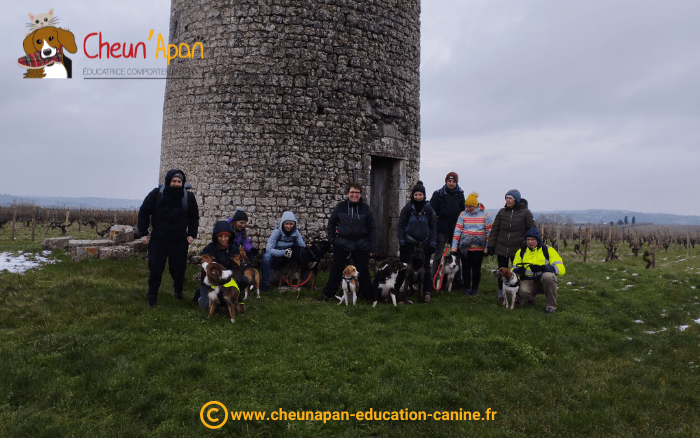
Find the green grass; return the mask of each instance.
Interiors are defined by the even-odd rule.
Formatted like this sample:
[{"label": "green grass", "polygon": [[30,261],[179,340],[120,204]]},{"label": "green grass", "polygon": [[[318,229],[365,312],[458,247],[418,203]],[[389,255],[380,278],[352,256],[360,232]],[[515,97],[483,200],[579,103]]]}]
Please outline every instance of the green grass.
[{"label": "green grass", "polygon": [[[628,257],[602,264],[605,249],[598,245],[585,265],[570,251],[562,251],[568,273],[559,282],[559,308],[554,315],[544,315],[544,300],[509,311],[495,301],[495,280],[484,274],[479,297],[466,297],[456,292],[437,292],[431,305],[398,306],[361,304],[350,308],[314,301],[319,292],[267,292],[246,302],[246,311],[233,325],[223,314],[207,318],[207,312],[172,297],[172,282],[166,272],[156,309],[146,306],[147,267],[144,259],[69,262],[71,257],[57,251],[58,263],[19,274],[0,273],[0,436],[24,437],[95,436],[316,436],[364,437],[369,436],[699,436],[700,367],[700,308],[700,259],[695,248],[685,260],[685,249],[658,253],[656,270],[645,270],[642,258]],[[199,418],[201,406],[215,399],[230,410],[303,411],[470,411],[497,410],[495,421],[252,421],[228,421],[219,431],[206,430]],[[0,237],[0,251],[38,248],[37,244],[6,242],[7,230]],[[197,285],[191,280],[198,267],[189,267],[184,295],[189,299]],[[486,258],[484,272],[496,262]]]}]

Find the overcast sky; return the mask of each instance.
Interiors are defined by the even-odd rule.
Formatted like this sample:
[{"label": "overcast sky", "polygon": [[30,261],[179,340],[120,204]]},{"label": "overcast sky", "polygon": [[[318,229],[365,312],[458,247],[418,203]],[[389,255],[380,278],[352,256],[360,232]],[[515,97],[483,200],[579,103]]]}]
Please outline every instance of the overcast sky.
[{"label": "overcast sky", "polygon": [[[594,209],[611,209],[700,215],[700,25],[700,1],[589,0],[585,2],[554,0],[503,1],[431,0],[422,2],[421,69],[421,177],[429,193],[442,186],[446,172],[458,171],[464,192],[477,191],[487,208],[499,208],[508,189],[518,188],[534,211]],[[170,1],[70,1],[58,2],[12,2],[0,16],[2,41],[16,41],[2,50],[2,104],[0,108],[0,193],[24,196],[103,197],[141,199],[158,183],[163,103],[165,80],[84,80],[81,68],[87,65],[81,41],[89,33],[102,32],[103,42],[146,42],[150,28],[168,37]],[[30,13],[44,13],[53,7],[61,27],[67,27],[76,34],[79,52],[70,56],[77,65],[72,81],[22,79],[23,69],[17,66]],[[129,60],[129,67],[165,67],[165,60],[155,60],[149,51],[148,60]],[[124,68],[125,61],[90,60],[91,66]]]}]

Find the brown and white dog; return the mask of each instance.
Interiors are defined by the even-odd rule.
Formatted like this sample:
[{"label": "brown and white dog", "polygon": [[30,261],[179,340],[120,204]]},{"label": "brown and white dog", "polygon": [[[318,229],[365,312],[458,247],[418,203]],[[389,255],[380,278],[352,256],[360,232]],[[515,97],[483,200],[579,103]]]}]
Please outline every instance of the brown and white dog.
[{"label": "brown and white dog", "polygon": [[[503,302],[505,307],[512,310],[514,306],[517,292],[519,288],[520,281],[517,275],[504,266],[500,268],[492,271],[495,277],[502,277],[503,289]],[[508,304],[508,295],[511,299],[510,308]]]},{"label": "brown and white dog", "polygon": [[232,324],[235,323],[235,313],[243,313],[243,305],[238,303],[239,289],[234,286],[225,286],[231,279],[233,272],[225,269],[223,265],[214,262],[210,255],[203,255],[201,261],[201,265],[205,273],[203,283],[213,289],[208,294],[210,306],[209,318],[213,314],[217,307],[221,306],[225,303],[228,309]]},{"label": "brown and white dog", "polygon": [[343,272],[343,277],[341,282],[343,293],[342,297],[335,296],[339,299],[338,306],[344,302],[348,306],[351,299],[354,306],[357,300],[357,281],[359,274],[357,271],[356,267],[352,265],[348,265]]},{"label": "brown and white dog", "polygon": [[24,50],[27,56],[20,59],[20,66],[28,69],[24,77],[29,78],[72,78],[72,62],[63,52],[64,50],[73,53],[78,52],[74,36],[70,31],[59,28],[49,26],[38,29],[26,36],[23,43]]},{"label": "brown and white dog", "polygon": [[243,274],[250,279],[250,285],[249,289],[245,291],[244,301],[248,299],[249,291],[252,291],[255,287],[256,291],[258,300],[260,297],[260,274],[258,270],[252,266],[251,267],[251,262],[246,253],[243,246],[240,246],[239,249],[240,257],[247,265],[243,270]]}]

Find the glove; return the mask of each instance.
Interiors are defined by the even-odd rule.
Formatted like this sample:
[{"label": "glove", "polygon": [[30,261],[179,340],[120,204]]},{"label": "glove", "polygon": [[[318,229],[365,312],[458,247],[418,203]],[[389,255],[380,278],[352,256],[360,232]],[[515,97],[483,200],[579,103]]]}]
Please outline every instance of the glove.
[{"label": "glove", "polygon": [[544,272],[545,270],[545,266],[543,265],[537,265],[531,264],[530,266],[530,270],[534,273],[540,272]]},{"label": "glove", "polygon": [[291,258],[292,256],[292,250],[291,248],[287,248],[284,252],[284,257]]},{"label": "glove", "polygon": [[556,271],[554,266],[552,265],[545,265],[544,270],[544,272],[548,272],[555,273],[556,275]]},{"label": "glove", "polygon": [[255,248],[251,248],[250,252],[253,257],[253,258],[257,256],[258,252],[259,251]]},{"label": "glove", "polygon": [[511,269],[511,273],[512,272],[517,275],[524,275],[525,273],[525,269],[522,267],[518,266]]},{"label": "glove", "polygon": [[491,256],[495,254],[495,247],[488,247],[487,250],[487,256]]}]

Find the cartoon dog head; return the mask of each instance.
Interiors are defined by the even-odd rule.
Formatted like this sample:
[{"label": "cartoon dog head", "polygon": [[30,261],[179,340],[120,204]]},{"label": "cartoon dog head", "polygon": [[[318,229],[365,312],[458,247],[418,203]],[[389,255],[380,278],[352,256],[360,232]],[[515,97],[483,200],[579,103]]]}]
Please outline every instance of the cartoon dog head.
[{"label": "cartoon dog head", "polygon": [[50,26],[36,30],[28,35],[24,40],[23,45],[26,55],[31,55],[39,51],[42,58],[51,58],[57,54],[59,46],[63,46],[64,49],[71,53],[77,53],[77,48],[74,35],[70,31]]}]

